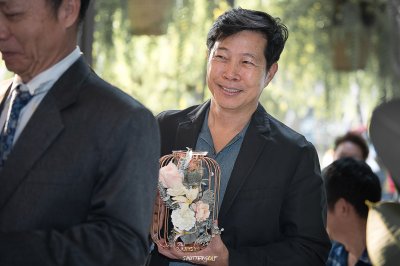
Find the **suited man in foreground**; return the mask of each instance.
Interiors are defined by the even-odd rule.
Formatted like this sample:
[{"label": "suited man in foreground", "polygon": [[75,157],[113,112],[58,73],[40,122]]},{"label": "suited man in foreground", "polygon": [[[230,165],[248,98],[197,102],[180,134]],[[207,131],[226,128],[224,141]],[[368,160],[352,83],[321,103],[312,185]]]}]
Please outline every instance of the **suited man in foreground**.
[{"label": "suited man in foreground", "polygon": [[42,266],[51,265],[118,266],[143,264],[149,251],[148,232],[157,183],[159,150],[159,136],[157,124],[151,112],[131,97],[101,79],[90,69],[77,46],[78,23],[83,19],[90,0],[0,0],[0,52],[7,68],[16,74],[13,79],[1,83],[0,192],[0,265]]},{"label": "suited man in foreground", "polygon": [[218,226],[224,228],[221,236],[215,236],[208,247],[198,252],[182,253],[173,248],[156,247],[151,257],[150,265],[187,265],[191,263],[222,266],[227,265],[243,266],[274,265],[301,265],[308,266],[325,265],[330,247],[330,242],[324,226],[326,199],[325,199],[317,154],[312,144],[303,137],[268,114],[258,101],[261,93],[273,78],[278,69],[278,61],[288,35],[287,28],[277,20],[266,13],[238,8],[228,11],[219,17],[208,33],[207,44],[208,50],[207,83],[213,98],[203,104],[180,111],[167,111],[160,114],[158,120],[161,131],[162,155],[167,154],[174,150],[183,150],[187,147],[206,152],[220,164],[222,170],[220,195],[222,199],[218,220]]}]

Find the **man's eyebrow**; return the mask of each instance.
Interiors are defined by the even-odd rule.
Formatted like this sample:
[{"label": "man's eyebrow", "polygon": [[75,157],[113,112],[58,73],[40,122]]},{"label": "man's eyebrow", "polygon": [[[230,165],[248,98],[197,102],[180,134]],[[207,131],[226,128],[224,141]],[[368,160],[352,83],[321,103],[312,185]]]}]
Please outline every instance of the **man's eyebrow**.
[{"label": "man's eyebrow", "polygon": [[214,50],[217,50],[228,51],[228,49],[224,47],[218,47]]},{"label": "man's eyebrow", "polygon": [[[242,56],[248,56],[252,58],[256,59],[256,56],[254,54],[247,52],[241,53]],[[219,47],[214,50],[230,51],[229,50],[229,49],[225,47],[221,46],[223,47]]]},{"label": "man's eyebrow", "polygon": [[255,55],[251,53],[242,53],[243,56],[248,56],[254,59],[257,59]]},{"label": "man's eyebrow", "polygon": [[[256,55],[253,54],[248,52],[243,52],[245,53],[241,53],[241,56],[246,56],[251,58],[255,60],[258,60]],[[229,49],[225,47],[222,46],[215,48],[214,52],[215,51],[229,51]]]}]

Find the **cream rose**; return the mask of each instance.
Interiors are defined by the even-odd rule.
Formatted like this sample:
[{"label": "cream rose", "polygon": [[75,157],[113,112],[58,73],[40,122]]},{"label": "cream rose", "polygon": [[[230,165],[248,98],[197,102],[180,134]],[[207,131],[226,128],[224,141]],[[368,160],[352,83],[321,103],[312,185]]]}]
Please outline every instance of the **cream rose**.
[{"label": "cream rose", "polygon": [[206,220],[209,216],[210,215],[209,204],[203,203],[202,201],[198,201],[198,202],[191,204],[191,207],[194,211],[196,220],[201,222],[202,221]]},{"label": "cream rose", "polygon": [[186,195],[187,198],[189,202],[187,203],[191,203],[197,198],[199,191],[199,189],[197,188],[191,188],[187,190]]},{"label": "cream rose", "polygon": [[183,178],[184,178],[182,173],[180,173],[176,165],[171,161],[170,161],[168,165],[161,167],[159,171],[159,180],[165,188],[171,188],[180,187],[182,186]]},{"label": "cream rose", "polygon": [[177,231],[187,231],[191,230],[194,226],[196,221],[195,214],[188,206],[187,204],[181,204],[181,207],[172,211],[171,218],[174,226]]},{"label": "cream rose", "polygon": [[184,185],[176,185],[175,187],[169,188],[167,190],[167,194],[174,197],[175,196],[182,196],[186,194],[187,190]]}]

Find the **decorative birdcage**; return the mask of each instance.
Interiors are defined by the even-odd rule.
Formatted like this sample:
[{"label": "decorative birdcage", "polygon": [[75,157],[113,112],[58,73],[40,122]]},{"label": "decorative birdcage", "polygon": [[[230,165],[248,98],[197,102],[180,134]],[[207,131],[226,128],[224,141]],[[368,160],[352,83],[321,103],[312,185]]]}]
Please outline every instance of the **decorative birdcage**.
[{"label": "decorative birdcage", "polygon": [[209,243],[214,235],[222,233],[214,221],[218,218],[219,200],[220,174],[220,167],[216,161],[206,156],[208,152],[193,151],[189,149],[188,151],[173,151],[172,154],[164,156],[160,159],[160,169],[158,189],[159,189],[159,196],[157,196],[151,231],[151,236],[154,242],[163,247],[174,247],[181,251],[187,252],[198,251],[206,247]]}]

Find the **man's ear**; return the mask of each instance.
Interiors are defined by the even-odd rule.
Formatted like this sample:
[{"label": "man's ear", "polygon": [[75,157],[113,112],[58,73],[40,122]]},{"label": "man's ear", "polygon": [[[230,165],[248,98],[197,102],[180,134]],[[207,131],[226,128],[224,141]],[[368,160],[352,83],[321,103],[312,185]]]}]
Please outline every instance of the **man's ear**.
[{"label": "man's ear", "polygon": [[274,63],[269,69],[266,76],[265,81],[265,86],[267,86],[272,79],[273,79],[275,75],[278,70],[278,63]]},{"label": "man's ear", "polygon": [[66,28],[73,26],[75,23],[78,24],[80,9],[81,4],[81,0],[63,0],[61,5],[58,11],[58,19],[63,22],[63,23]]},{"label": "man's ear", "polygon": [[343,198],[339,198],[335,205],[335,206],[337,213],[338,213],[343,216],[348,216],[348,215],[352,209],[352,205],[346,200]]}]

